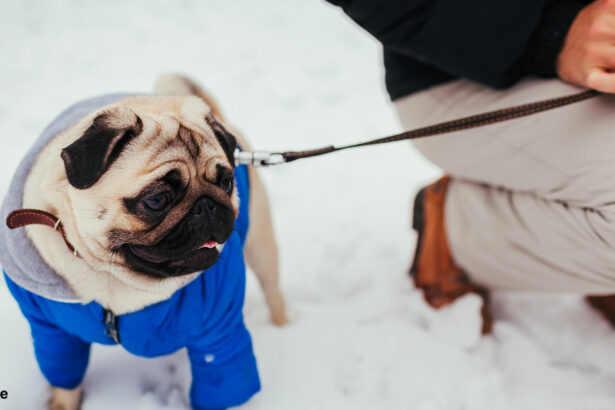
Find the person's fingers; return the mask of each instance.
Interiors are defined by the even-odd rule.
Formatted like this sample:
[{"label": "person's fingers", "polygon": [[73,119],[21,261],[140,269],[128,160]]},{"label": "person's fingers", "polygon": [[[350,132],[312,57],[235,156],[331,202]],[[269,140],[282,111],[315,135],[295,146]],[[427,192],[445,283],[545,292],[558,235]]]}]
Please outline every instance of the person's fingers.
[{"label": "person's fingers", "polygon": [[615,0],[596,0],[583,8],[576,17],[568,31],[562,49],[558,55],[556,62],[556,72],[561,79],[570,83],[592,88],[607,93],[615,93]]},{"label": "person's fingers", "polygon": [[612,41],[615,37],[615,15],[611,13],[601,13],[595,20],[591,22],[587,28],[588,37],[595,41]]},{"label": "person's fingers", "polygon": [[588,74],[586,83],[589,88],[599,91],[607,93],[615,93],[615,73],[609,72],[602,68],[592,68]]},{"label": "person's fingers", "polygon": [[604,68],[606,71],[610,70],[615,69],[615,44],[609,43],[602,43],[598,44],[594,44],[591,48],[591,54],[588,53],[594,65]]}]

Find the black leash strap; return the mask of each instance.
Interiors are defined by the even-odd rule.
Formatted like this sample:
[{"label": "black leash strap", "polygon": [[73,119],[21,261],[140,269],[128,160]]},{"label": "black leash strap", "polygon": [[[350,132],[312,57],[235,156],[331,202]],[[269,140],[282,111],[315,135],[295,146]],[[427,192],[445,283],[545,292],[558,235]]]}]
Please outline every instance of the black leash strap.
[{"label": "black leash strap", "polygon": [[576,94],[545,100],[475,115],[424,127],[369,141],[343,146],[327,146],[310,150],[300,151],[272,152],[259,151],[253,152],[236,152],[236,159],[238,164],[246,164],[256,166],[271,166],[294,161],[299,159],[313,157],[353,148],[427,137],[496,123],[523,117],[582,101],[599,95],[599,91],[587,90]]}]

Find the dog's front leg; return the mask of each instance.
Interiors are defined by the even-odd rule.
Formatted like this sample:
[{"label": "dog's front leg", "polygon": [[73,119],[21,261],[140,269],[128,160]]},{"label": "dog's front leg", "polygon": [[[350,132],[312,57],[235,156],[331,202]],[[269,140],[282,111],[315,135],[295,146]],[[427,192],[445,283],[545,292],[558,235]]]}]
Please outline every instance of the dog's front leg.
[{"label": "dog's front leg", "polygon": [[52,387],[51,396],[49,400],[48,407],[49,410],[80,410],[83,390],[82,386],[78,386],[77,388],[73,389],[65,389],[56,387]]},{"label": "dog's front leg", "polygon": [[223,343],[216,343],[209,349],[207,345],[196,347],[188,346],[188,353],[191,364],[192,384],[190,391],[190,399],[192,408],[202,410],[224,409],[240,405],[247,401],[260,390],[260,380],[249,334],[242,322],[231,335],[226,336]]}]

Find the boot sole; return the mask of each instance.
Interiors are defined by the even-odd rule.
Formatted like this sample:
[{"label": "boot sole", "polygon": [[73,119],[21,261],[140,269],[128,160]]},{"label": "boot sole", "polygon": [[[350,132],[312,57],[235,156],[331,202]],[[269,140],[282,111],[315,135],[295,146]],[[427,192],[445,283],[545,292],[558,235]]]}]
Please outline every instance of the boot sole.
[{"label": "boot sole", "polygon": [[422,244],[422,235],[424,227],[424,212],[423,201],[425,193],[425,188],[422,188],[417,194],[415,198],[413,207],[412,228],[416,231],[418,236],[412,265],[409,271],[410,276],[414,276],[416,273],[418,263],[418,259]]}]

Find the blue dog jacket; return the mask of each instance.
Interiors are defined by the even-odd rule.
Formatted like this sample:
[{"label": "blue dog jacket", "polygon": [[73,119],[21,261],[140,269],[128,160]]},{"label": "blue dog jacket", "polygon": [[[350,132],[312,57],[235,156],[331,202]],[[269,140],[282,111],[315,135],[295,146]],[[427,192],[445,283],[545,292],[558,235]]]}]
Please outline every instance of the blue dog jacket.
[{"label": "blue dog jacket", "polygon": [[[245,268],[243,248],[249,225],[249,184],[246,166],[238,166],[235,171],[236,184],[240,199],[240,208],[233,232],[227,241],[216,263],[166,300],[118,317],[117,326],[121,345],[128,351],[138,356],[151,357],[166,355],[186,346],[192,370],[191,403],[195,409],[219,409],[241,404],[261,389],[250,336],[244,324],[242,313],[245,291]],[[105,333],[104,308],[95,301],[84,305],[75,300],[74,294],[61,278],[47,266],[24,234],[20,239],[14,236],[23,230],[10,231],[3,226],[0,254],[8,287],[30,324],[36,358],[42,372],[51,385],[69,389],[80,385],[87,367],[91,342],[109,345],[117,343]],[[94,110],[119,99],[124,96],[107,96],[82,102],[68,109],[45,130],[16,173],[3,208],[3,217],[12,208],[20,208],[24,182],[35,158],[47,141]],[[24,269],[29,263],[35,272]],[[15,192],[21,193],[15,203]]]}]

